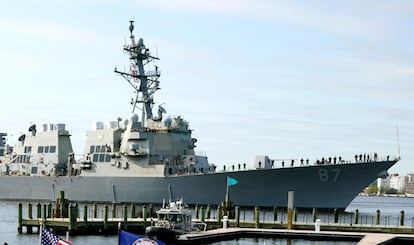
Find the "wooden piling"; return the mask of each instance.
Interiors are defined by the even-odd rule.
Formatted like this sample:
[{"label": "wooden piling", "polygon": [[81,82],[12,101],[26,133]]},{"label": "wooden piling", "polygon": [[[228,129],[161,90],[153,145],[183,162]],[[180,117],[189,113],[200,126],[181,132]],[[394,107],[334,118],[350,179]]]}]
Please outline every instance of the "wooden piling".
[{"label": "wooden piling", "polygon": [[69,232],[74,231],[75,231],[76,225],[75,210],[73,206],[71,205],[70,204],[68,212],[69,218],[69,223],[68,230]]},{"label": "wooden piling", "polygon": [[123,208],[123,228],[126,229],[127,229],[128,223],[127,225],[128,221],[127,223],[128,217],[128,209],[127,205],[124,205]]},{"label": "wooden piling", "polygon": [[48,218],[52,218],[52,204],[50,201],[47,206],[47,216]]},{"label": "wooden piling", "polygon": [[104,210],[104,219],[103,226],[104,230],[107,230],[108,228],[108,207],[109,206],[105,205]]},{"label": "wooden piling", "polygon": [[74,207],[75,205],[75,212],[76,216],[75,216],[77,219],[80,218],[79,213],[79,204],[77,203],[75,203]]},{"label": "wooden piling", "polygon": [[131,218],[135,218],[136,217],[136,213],[135,204],[132,203],[131,206]]},{"label": "wooden piling", "polygon": [[65,199],[64,191],[60,191],[60,197],[61,198],[57,199],[56,206],[56,214],[53,216],[63,218],[68,218],[69,216],[68,212],[69,206],[69,200],[67,199]]},{"label": "wooden piling", "polygon": [[288,209],[288,213],[287,228],[288,230],[292,229],[293,225],[293,218],[294,200],[294,191],[289,191],[288,194],[288,205],[287,203]]},{"label": "wooden piling", "polygon": [[293,217],[293,211],[292,209],[288,209],[287,214],[288,215],[287,220],[287,229],[289,230],[293,229],[292,228],[293,221],[292,223]]},{"label": "wooden piling", "polygon": [[313,222],[316,222],[317,216],[317,210],[318,209],[314,208],[312,210],[312,216]]},{"label": "wooden piling", "polygon": [[152,218],[154,213],[153,209],[153,205],[151,204],[149,204],[149,207],[148,209],[149,215],[147,216]]},{"label": "wooden piling", "polygon": [[259,207],[256,206],[254,209],[255,224],[255,228],[259,228],[260,226],[260,212]]},{"label": "wooden piling", "polygon": [[278,217],[278,209],[275,205],[273,208],[273,218],[274,222],[276,222]]},{"label": "wooden piling", "polygon": [[83,217],[84,215],[83,220],[84,221],[85,225],[87,225],[88,219],[88,207],[85,203],[84,208],[83,215],[84,213]]},{"label": "wooden piling", "polygon": [[354,224],[358,224],[359,222],[359,211],[360,210],[356,209],[354,215]]},{"label": "wooden piling", "polygon": [[220,204],[217,208],[216,217],[217,215],[217,220],[220,224],[221,223],[222,217],[221,207]]},{"label": "wooden piling", "polygon": [[47,204],[43,204],[43,220],[46,220],[47,218]]},{"label": "wooden piling", "polygon": [[146,228],[147,224],[147,209],[145,205],[142,207],[142,213],[143,223],[144,229]]},{"label": "wooden piling", "polygon": [[97,216],[98,212],[98,210],[96,202],[93,206],[93,218],[96,219],[98,215]]},{"label": "wooden piling", "polygon": [[403,210],[400,211],[399,224],[400,226],[404,226],[404,214],[405,214]]},{"label": "wooden piling", "polygon": [[33,219],[32,212],[32,205],[30,202],[28,205],[28,217],[29,219]]},{"label": "wooden piling", "polygon": [[37,218],[40,219],[41,219],[41,204],[39,203],[37,203]]},{"label": "wooden piling", "polygon": [[[32,206],[29,202],[30,205],[28,205],[28,215],[30,218],[31,220],[32,218]],[[29,234],[33,233],[33,227],[31,226],[26,226],[26,232]]]},{"label": "wooden piling", "polygon": [[198,219],[199,217],[199,208],[197,204],[195,207],[195,218]]},{"label": "wooden piling", "polygon": [[200,216],[201,222],[205,222],[205,217],[204,206],[201,206],[200,209]]},{"label": "wooden piling", "polygon": [[240,226],[240,208],[241,207],[237,206],[235,208],[235,226],[238,227]]},{"label": "wooden piling", "polygon": [[112,218],[116,218],[116,204],[114,203],[112,203],[112,213],[111,211],[112,215]]},{"label": "wooden piling", "polygon": [[22,208],[22,203],[18,203],[18,233],[21,234],[23,230],[22,228],[23,226],[23,224],[22,219],[23,221],[22,213],[23,215]]},{"label": "wooden piling", "polygon": [[209,219],[210,219],[211,213],[211,209],[210,205],[207,205],[206,212],[206,218]]},{"label": "wooden piling", "polygon": [[379,225],[380,223],[380,212],[379,208],[376,212],[376,225]]},{"label": "wooden piling", "polygon": [[293,213],[293,221],[296,222],[297,222],[298,211],[297,208],[294,208]]}]

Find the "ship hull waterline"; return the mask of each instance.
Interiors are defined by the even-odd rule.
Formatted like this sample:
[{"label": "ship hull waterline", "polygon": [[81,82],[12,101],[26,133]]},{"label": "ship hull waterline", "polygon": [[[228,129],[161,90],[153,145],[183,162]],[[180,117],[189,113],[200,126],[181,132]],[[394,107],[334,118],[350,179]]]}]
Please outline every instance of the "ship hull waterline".
[{"label": "ship hull waterline", "polygon": [[36,200],[53,201],[59,197],[60,190],[65,192],[65,197],[72,201],[87,202],[151,203],[156,205],[169,198],[169,185],[174,198],[183,197],[189,205],[218,205],[225,199],[227,180],[227,175],[237,180],[239,184],[229,187],[230,200],[237,206],[283,207],[287,205],[287,191],[294,191],[294,206],[300,208],[334,208],[345,209],[355,196],[379,177],[383,177],[388,169],[394,165],[398,160],[389,161],[330,165],[250,170],[228,171],[203,174],[160,177],[127,177],[71,176],[52,177],[48,176],[0,176],[0,200]]}]

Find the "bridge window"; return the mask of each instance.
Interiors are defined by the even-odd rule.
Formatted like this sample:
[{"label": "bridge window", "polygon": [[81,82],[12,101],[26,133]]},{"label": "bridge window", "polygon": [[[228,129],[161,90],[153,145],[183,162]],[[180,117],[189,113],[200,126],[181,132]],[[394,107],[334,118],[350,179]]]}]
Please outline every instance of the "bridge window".
[{"label": "bridge window", "polygon": [[13,163],[26,163],[30,162],[30,156],[24,155],[19,155],[14,161],[13,159]]},{"label": "bridge window", "polygon": [[109,154],[103,154],[105,153],[99,154],[95,153],[94,155],[93,153],[92,161],[95,162],[110,162],[111,160],[111,155]]},{"label": "bridge window", "polygon": [[56,151],[56,146],[50,146],[49,150],[51,154],[52,153],[55,153]]},{"label": "bridge window", "polygon": [[24,153],[31,153],[31,151],[32,147],[30,146],[26,146],[24,149]]},{"label": "bridge window", "polygon": [[99,154],[99,162],[104,162],[105,160],[105,154]]},{"label": "bridge window", "polygon": [[[38,146],[38,151],[36,152],[41,153],[55,153],[56,151],[56,146],[52,145],[54,146]],[[28,150],[31,151],[31,150],[32,149]]]},{"label": "bridge window", "polygon": [[95,151],[95,147],[96,146],[92,145],[90,147],[90,152],[88,153],[93,154]]}]

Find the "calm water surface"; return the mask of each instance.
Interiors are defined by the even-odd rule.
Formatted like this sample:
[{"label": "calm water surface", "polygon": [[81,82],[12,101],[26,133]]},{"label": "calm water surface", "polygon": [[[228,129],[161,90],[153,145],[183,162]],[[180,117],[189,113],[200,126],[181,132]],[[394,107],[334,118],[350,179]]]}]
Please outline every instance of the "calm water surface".
[{"label": "calm water surface", "polygon": [[[397,219],[401,210],[404,210],[406,219],[406,225],[412,225],[407,221],[414,220],[414,198],[390,197],[375,197],[357,196],[345,211],[352,212],[357,208],[362,216],[375,215],[377,208],[381,211],[381,216]],[[0,244],[7,241],[9,245],[14,244],[37,244],[38,240],[38,234],[17,234],[17,202],[0,201]],[[221,244],[240,245],[263,244],[273,244],[302,245],[307,244],[311,245],[315,244],[322,245],[338,244],[343,245],[357,244],[353,242],[342,242],[310,241],[298,239],[289,240],[273,238],[242,238],[237,240],[217,242],[212,244],[216,245]],[[70,240],[74,245],[85,244],[91,245],[112,244],[117,244],[117,236],[109,236],[100,235],[96,236],[71,236]]]}]

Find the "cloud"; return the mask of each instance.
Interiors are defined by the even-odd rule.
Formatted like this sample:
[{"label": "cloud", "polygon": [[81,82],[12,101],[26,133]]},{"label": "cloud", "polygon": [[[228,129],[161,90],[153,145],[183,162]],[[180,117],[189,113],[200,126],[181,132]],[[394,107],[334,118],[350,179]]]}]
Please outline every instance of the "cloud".
[{"label": "cloud", "polygon": [[[0,33],[15,34],[19,35],[20,38],[32,37],[41,39],[42,40],[50,40],[63,41],[69,43],[78,43],[92,45],[103,45],[99,43],[104,39],[106,43],[112,39],[102,36],[102,35],[89,30],[87,31],[80,28],[76,28],[64,25],[54,24],[43,21],[36,21],[32,20],[28,21],[24,20],[19,21],[13,20],[0,20]],[[117,41],[112,41],[115,43]]]},{"label": "cloud", "polygon": [[228,0],[224,1],[216,0],[186,0],[182,1],[164,0],[145,0],[136,2],[137,4],[164,9],[171,9],[191,12],[195,11],[228,15],[246,16],[260,19],[297,25],[346,36],[372,35],[376,35],[380,34],[382,28],[378,22],[369,18],[363,18],[340,11],[341,7],[336,4],[327,5],[329,10],[317,8],[313,5],[299,4],[289,1],[272,1],[260,0],[256,1],[240,0]]}]

